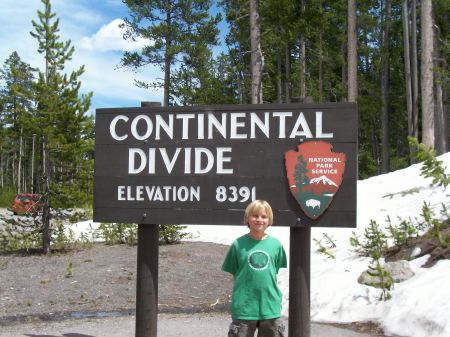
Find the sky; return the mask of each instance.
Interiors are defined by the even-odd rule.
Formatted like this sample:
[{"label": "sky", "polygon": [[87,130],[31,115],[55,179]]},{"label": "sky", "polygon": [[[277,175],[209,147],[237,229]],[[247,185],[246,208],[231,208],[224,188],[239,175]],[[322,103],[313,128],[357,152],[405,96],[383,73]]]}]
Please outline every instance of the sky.
[{"label": "sky", "polygon": [[[85,72],[81,77],[81,93],[94,92],[90,114],[97,108],[122,107],[131,107],[140,106],[140,101],[157,101],[162,102],[162,91],[141,89],[133,85],[134,79],[140,79],[149,82],[162,77],[162,73],[158,67],[150,66],[137,73],[118,67],[124,51],[129,51],[139,49],[149,41],[140,40],[134,43],[126,41],[122,38],[123,32],[118,26],[123,18],[127,17],[128,10],[121,0],[51,0],[52,10],[60,20],[59,24],[61,41],[70,40],[75,48],[73,59],[67,65],[66,70],[71,71],[85,65]],[[44,11],[44,7],[40,0],[0,0],[0,21],[2,25],[0,32],[0,56],[1,68],[9,56],[16,51],[24,62],[28,63],[35,67],[43,68],[43,56],[37,53],[38,46],[37,41],[29,33],[33,31],[32,20],[38,21],[37,10]]]},{"label": "sky", "polygon": [[[438,217],[444,203],[450,213],[450,192],[440,187],[431,187],[431,179],[420,176],[421,164],[416,164],[405,169],[363,180],[357,181],[357,228],[313,228],[311,235],[311,318],[313,322],[343,323],[372,321],[380,324],[388,336],[407,337],[450,337],[450,260],[439,261],[432,268],[422,268],[429,256],[411,260],[409,264],[415,275],[409,280],[395,284],[391,292],[392,298],[385,302],[378,300],[381,290],[357,283],[358,276],[369,267],[371,258],[358,256],[349,244],[353,231],[361,237],[370,220],[375,220],[381,228],[385,228],[388,215],[394,223],[398,218],[419,221],[424,200]],[[233,240],[247,232],[246,226],[225,226],[189,225],[186,230],[193,235],[192,240],[230,245]],[[280,288],[283,294],[283,314],[288,316],[289,298],[289,270],[281,269],[278,278]],[[318,247],[313,240],[324,240],[324,233],[331,237],[337,246],[333,251],[335,259],[328,258],[317,251]],[[276,227],[276,218],[273,226],[268,228],[268,233],[281,240],[289,256],[289,227]],[[75,224],[72,230],[76,233],[82,232],[89,234],[90,227],[97,228],[91,221]],[[437,158],[443,161],[447,174],[450,174],[450,152]],[[404,193],[413,189],[415,193]]]}]

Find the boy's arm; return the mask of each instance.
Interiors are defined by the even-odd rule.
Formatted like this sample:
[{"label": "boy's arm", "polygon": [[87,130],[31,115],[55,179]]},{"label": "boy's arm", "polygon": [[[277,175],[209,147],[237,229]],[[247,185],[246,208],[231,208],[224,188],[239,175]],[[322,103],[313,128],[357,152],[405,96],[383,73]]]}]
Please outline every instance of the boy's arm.
[{"label": "boy's arm", "polygon": [[221,270],[229,273],[234,276],[236,273],[238,269],[238,262],[236,254],[236,251],[233,244],[229,249],[224,260],[222,265]]},{"label": "boy's arm", "polygon": [[277,273],[280,268],[287,268],[287,256],[283,246],[281,244],[277,258]]}]

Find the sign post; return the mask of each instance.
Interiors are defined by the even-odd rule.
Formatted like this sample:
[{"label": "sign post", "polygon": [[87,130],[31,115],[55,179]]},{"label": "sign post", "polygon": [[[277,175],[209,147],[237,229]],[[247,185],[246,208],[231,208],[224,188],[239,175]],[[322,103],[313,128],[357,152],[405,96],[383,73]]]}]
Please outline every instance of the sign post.
[{"label": "sign post", "polygon": [[[136,289],[136,314],[135,337],[157,337],[158,290],[159,254],[159,224],[153,224],[149,225],[143,224],[138,224],[137,268]],[[162,105],[158,102],[142,102],[140,107],[159,107]]]},{"label": "sign post", "polygon": [[135,337],[157,337],[157,321],[158,299],[158,265],[159,243],[159,226],[156,224],[152,225],[138,224],[137,268],[136,291],[136,316]]},{"label": "sign post", "polygon": [[290,254],[289,277],[289,337],[310,337],[310,261],[311,227],[290,227]]},{"label": "sign post", "polygon": [[[358,122],[356,103],[328,103],[324,104],[292,104],[236,105],[182,107],[156,107],[97,109],[94,179],[94,221],[139,223],[136,336],[151,337],[156,335],[158,260],[157,223],[184,224],[241,225],[246,206],[254,199],[265,199],[272,205],[276,225],[291,226],[290,276],[290,308],[289,337],[309,337],[310,241],[310,227],[356,227],[356,199]],[[153,246],[151,253],[145,249]]]}]

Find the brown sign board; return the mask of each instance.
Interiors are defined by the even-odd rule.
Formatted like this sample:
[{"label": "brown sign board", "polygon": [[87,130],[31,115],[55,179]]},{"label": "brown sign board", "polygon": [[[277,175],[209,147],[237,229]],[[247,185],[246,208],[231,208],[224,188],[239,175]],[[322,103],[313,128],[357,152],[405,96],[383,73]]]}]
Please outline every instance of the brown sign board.
[{"label": "brown sign board", "polygon": [[[186,224],[241,225],[245,208],[253,199],[265,199],[271,204],[274,211],[274,225],[292,226],[343,227],[356,227],[356,202],[358,118],[356,105],[352,103],[328,103],[324,104],[286,104],[173,107],[113,108],[96,110],[96,124],[94,184],[94,222],[122,222],[146,224]],[[315,148],[315,142],[327,146],[345,158],[345,170],[341,174],[339,186],[324,212],[313,216],[307,214],[308,207],[315,209],[320,206],[320,201],[306,200],[304,205],[300,205],[293,192],[298,191],[288,178],[284,154],[303,148],[300,145],[309,143],[309,148]],[[313,158],[315,171],[325,176],[336,168],[328,158]]]}]

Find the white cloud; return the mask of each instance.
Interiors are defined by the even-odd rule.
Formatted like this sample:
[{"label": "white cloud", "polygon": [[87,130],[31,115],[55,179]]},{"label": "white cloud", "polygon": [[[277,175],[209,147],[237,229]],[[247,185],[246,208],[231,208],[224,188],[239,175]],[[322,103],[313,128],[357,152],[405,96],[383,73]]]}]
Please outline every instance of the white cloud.
[{"label": "white cloud", "polygon": [[[52,0],[53,10],[60,19],[60,36],[61,42],[71,40],[75,50],[72,60],[67,63],[64,71],[69,73],[84,64],[85,72],[81,77],[81,92],[93,92],[92,109],[103,107],[138,106],[141,101],[162,101],[162,90],[146,90],[136,87],[133,83],[135,78],[150,83],[162,75],[160,68],[156,66],[147,66],[136,72],[129,71],[125,69],[117,69],[124,51],[142,48],[148,41],[140,40],[134,43],[124,40],[122,36],[124,31],[118,27],[122,20],[116,19],[126,15],[126,7],[119,1],[115,0],[108,6],[109,1],[93,2],[86,0]],[[38,21],[37,10],[43,10],[43,4],[38,0],[0,0],[0,19],[3,25],[0,31],[0,67],[13,51],[17,51],[23,61],[43,70],[43,56],[37,53],[38,43],[29,33],[34,30],[30,20]]]},{"label": "white cloud", "polygon": [[[86,72],[80,78],[82,84],[81,89],[86,92],[89,91],[94,91],[93,108],[104,107],[111,107],[130,106],[130,101],[134,101],[133,106],[139,106],[141,101],[161,101],[162,94],[161,90],[147,90],[134,86],[134,79],[138,79],[147,82],[154,82],[158,77],[162,77],[161,70],[156,66],[150,65],[141,69],[137,72],[130,71],[123,68],[117,68],[120,61],[120,52],[112,52],[100,53],[81,49],[76,51],[76,56],[70,65],[70,69],[75,69],[84,63]],[[109,97],[109,103],[98,101],[102,97],[102,101]]]},{"label": "white cloud", "polygon": [[103,26],[94,34],[89,37],[83,37],[79,43],[79,47],[90,51],[99,51],[103,52],[108,51],[129,51],[142,49],[144,46],[149,44],[149,40],[142,38],[140,38],[135,41],[124,40],[123,35],[126,29],[118,27],[125,22],[121,19],[114,19],[114,20]]}]

